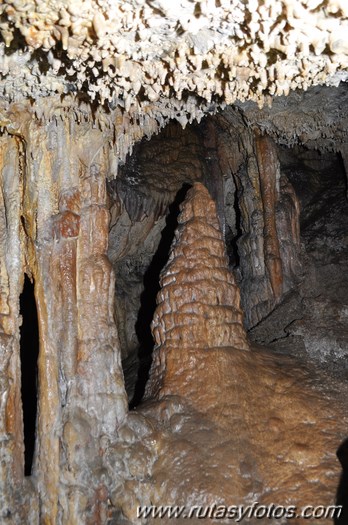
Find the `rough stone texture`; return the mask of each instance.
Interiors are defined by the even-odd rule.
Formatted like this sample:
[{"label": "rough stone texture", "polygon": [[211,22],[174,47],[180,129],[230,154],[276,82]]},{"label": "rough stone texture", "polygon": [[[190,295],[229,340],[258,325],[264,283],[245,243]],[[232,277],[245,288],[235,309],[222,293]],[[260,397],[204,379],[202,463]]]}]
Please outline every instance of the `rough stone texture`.
[{"label": "rough stone texture", "polygon": [[[202,180],[209,187],[217,206],[220,224],[223,231],[231,266],[236,270],[242,294],[246,325],[249,329],[269,314],[277,303],[297,282],[300,268],[299,245],[299,209],[297,197],[285,174],[281,172],[277,149],[271,139],[256,136],[247,129],[237,110],[226,110],[222,114],[205,119],[200,125],[182,130],[173,122],[156,137],[137,146],[125,165],[120,167],[117,179],[109,184],[111,207],[111,222],[109,256],[116,272],[116,307],[123,359],[127,358],[125,367],[136,370],[135,350],[141,354],[144,338],[148,347],[153,345],[149,331],[158,284],[159,272],[167,261],[170,239],[176,223],[175,210],[175,195],[183,185]],[[274,258],[265,248],[271,244],[278,246],[278,290],[272,290],[275,279],[272,269]],[[261,187],[266,185],[267,176],[272,181],[273,191],[271,200],[261,192]],[[263,150],[271,156],[268,163],[263,163],[257,148],[257,142],[265,144]],[[271,232],[265,230],[266,219],[273,224]],[[144,305],[150,293],[151,299]]]},{"label": "rough stone texture", "polygon": [[[228,373],[226,350],[235,347],[241,350],[248,350],[240,306],[239,290],[228,268],[224,242],[222,237],[214,203],[205,188],[199,183],[195,183],[188,193],[178,219],[178,227],[169,259],[161,278],[161,287],[157,300],[158,304],[152,325],[155,344],[152,367],[144,396],[161,398],[166,395],[180,395],[198,409],[218,407],[219,395],[211,407],[212,399],[203,383],[208,382],[213,392],[220,382],[228,383]],[[201,385],[191,379],[197,375]],[[204,375],[197,372],[205,369]],[[208,401],[204,396],[208,393]]]},{"label": "rough stone texture", "polygon": [[[109,469],[119,467],[123,480],[122,489],[116,484],[111,492],[112,501],[129,523],[147,522],[136,519],[136,504],[180,505],[229,504],[236,501],[240,504],[257,501],[263,504],[286,502],[300,506],[308,504],[325,505],[334,503],[341,470],[335,452],[346,435],[347,417],[345,408],[348,391],[346,383],[293,357],[285,356],[260,347],[249,347],[241,321],[237,288],[229,271],[214,204],[204,187],[196,183],[190,191],[184,204],[170,258],[161,278],[162,289],[158,296],[158,306],[152,326],[157,344],[147,392],[148,400],[138,412],[131,413],[108,452]],[[233,324],[225,323],[234,330],[218,329],[224,316]],[[267,519],[257,523],[286,523],[286,521]],[[295,519],[294,523],[302,525],[305,520]],[[252,519],[245,522],[253,525],[256,520]]]},{"label": "rough stone texture", "polygon": [[20,163],[21,143],[13,137],[2,136],[0,140],[0,212],[1,216],[0,235],[0,332],[0,347],[1,351],[0,366],[0,385],[1,391],[0,400],[0,453],[1,457],[0,484],[0,520],[5,523],[20,523],[28,519],[36,524],[38,513],[38,500],[30,480],[24,480],[24,462],[23,423],[21,403],[21,385],[19,343],[19,329],[21,322],[19,311],[19,295],[23,282],[24,252],[23,253],[24,233],[20,218],[23,195],[23,183],[18,176]]},{"label": "rough stone texture", "polygon": [[258,129],[251,130],[245,125],[244,116],[236,109],[228,108],[219,115],[209,118],[216,130],[217,140],[215,152],[219,169],[219,183],[214,183],[215,187],[222,183],[223,202],[219,216],[223,217],[222,225],[231,265],[236,271],[237,278],[241,288],[242,305],[245,313],[245,324],[248,329],[254,326],[269,314],[288,291],[296,285],[300,269],[299,205],[297,196],[285,173],[281,172],[276,144],[269,136],[261,136]]},{"label": "rough stone texture", "polygon": [[[1,355],[2,442],[1,483],[1,518],[3,522],[17,524],[29,519],[30,523],[52,523],[94,523],[105,521],[107,480],[102,475],[102,443],[111,438],[126,415],[126,403],[113,309],[114,287],[113,271],[107,256],[109,213],[107,208],[105,179],[110,168],[107,138],[98,130],[90,129],[89,123],[77,126],[73,116],[63,121],[55,118],[41,122],[23,113],[20,134],[16,138],[4,135],[1,139],[2,229],[1,241],[2,261],[1,271],[2,337],[3,351]],[[35,459],[31,481],[23,480],[23,438],[21,416],[19,346],[19,297],[25,272],[34,279],[40,337],[40,351],[38,365],[38,410]],[[24,507],[30,497],[29,510]]]},{"label": "rough stone texture", "polygon": [[260,343],[273,342],[276,348],[321,362],[323,366],[333,368],[336,374],[347,376],[347,365],[346,361],[348,349],[347,330],[347,219],[346,178],[340,158],[332,154],[314,152],[298,148],[293,151],[287,149],[279,150],[282,171],[290,178],[300,200],[301,252],[302,267],[297,284],[272,314],[251,331],[251,337]]},{"label": "rough stone texture", "polygon": [[[176,6],[164,1],[131,0],[110,2],[106,0],[59,0],[53,3],[48,0],[30,0],[24,5],[16,0],[5,0],[1,6],[1,65],[6,78],[2,85],[2,92],[7,98],[85,91],[90,99],[106,100],[129,110],[132,105],[140,113],[145,113],[149,104],[165,98],[170,107],[172,99],[185,99],[190,93],[210,102],[212,98],[231,104],[236,100],[252,99],[262,104],[273,96],[287,94],[292,90],[326,82],[337,85],[346,75],[348,50],[345,37],[348,25],[348,10],[344,0],[285,0],[213,2],[205,0],[194,2],[182,1]],[[187,111],[180,111],[180,118],[187,122]]]},{"label": "rough stone texture", "polygon": [[[158,287],[159,272],[165,263],[168,256],[171,241],[170,236],[174,234],[176,206],[176,201],[185,190],[185,186],[203,178],[205,171],[203,146],[195,129],[183,130],[177,123],[173,123],[150,141],[142,141],[127,160],[125,166],[120,166],[117,179],[108,183],[111,216],[108,254],[116,273],[116,307],[123,357],[127,356],[138,347],[143,334],[142,326],[137,327],[137,323],[141,323],[140,314],[147,318],[150,326],[154,309],[151,304],[141,309],[141,298],[145,288]],[[155,290],[151,295],[154,303],[156,295]],[[157,252],[157,260],[152,260]],[[173,227],[169,221],[174,221]]]},{"label": "rough stone texture", "polygon": [[[345,0],[183,1],[177,4],[157,0],[97,1],[4,0],[0,7],[0,219],[0,513],[3,523],[91,524],[135,522],[136,504],[243,502],[254,500],[302,505],[333,503],[341,469],[334,453],[347,435],[345,370],[347,311],[346,205],[342,182],[324,191],[319,180],[310,176],[303,194],[290,170],[282,170],[277,144],[340,152],[347,167],[347,69],[348,12]],[[130,190],[133,171],[117,181],[113,206],[110,256],[119,261],[146,238],[146,260],[139,272],[138,285],[165,220],[162,216],[180,181],[204,180],[215,198],[219,221],[205,190],[196,187],[203,201],[193,206],[192,192],[167,271],[178,271],[178,283],[162,281],[161,304],[154,324],[157,341],[152,376],[146,392],[161,399],[149,400],[139,411],[127,414],[114,309],[114,274],[108,257],[109,204],[104,179],[114,179],[134,144],[155,134],[174,118],[182,127],[233,102],[237,104],[202,125],[199,140],[185,158],[189,173],[176,175],[183,152],[171,166],[176,181],[167,193],[167,183],[157,178],[158,161],[152,164],[144,151],[147,181]],[[23,478],[23,428],[20,399],[19,302],[25,271],[34,282],[40,332],[38,418],[33,476]],[[248,347],[241,321],[238,289],[228,269],[219,222],[241,287],[247,325],[257,340],[275,341],[274,351]],[[302,253],[299,244],[299,202],[307,207],[301,217]],[[298,285],[300,256],[304,267],[304,281]],[[126,314],[118,302],[116,312],[120,324]],[[316,370],[315,361],[324,361],[326,370]],[[285,355],[298,352],[304,361]],[[162,147],[161,139],[156,145],[158,158]],[[190,131],[179,140],[180,149]]]},{"label": "rough stone texture", "polygon": [[[347,385],[333,372],[318,370],[314,363],[259,348],[248,350],[239,305],[239,291],[230,272],[215,206],[201,186],[196,187],[200,197],[186,203],[172,258],[166,269],[182,274],[178,288],[164,277],[159,319],[163,324],[148,393],[160,396],[126,417],[126,401],[120,368],[119,346],[113,317],[114,284],[112,268],[106,257],[109,222],[105,179],[115,174],[112,126],[101,127],[83,104],[72,113],[58,105],[38,120],[35,111],[45,106],[12,105],[6,126],[15,136],[2,136],[2,168],[1,304],[4,325],[2,343],[7,345],[0,361],[5,373],[1,376],[2,400],[11,399],[1,407],[6,426],[2,445],[6,461],[1,464],[3,516],[10,523],[25,522],[27,511],[32,523],[65,523],[108,523],[135,523],[136,504],[155,504],[246,503],[256,499],[263,503],[320,504],[333,503],[341,469],[334,453],[346,436]],[[203,129],[201,139],[207,150],[207,159],[196,164],[191,177],[208,176],[207,165],[214,171],[217,209],[221,213],[221,179],[224,198],[237,192],[243,218],[241,244],[254,209],[261,211],[256,255],[265,253],[264,222],[270,235],[277,235],[284,283],[295,267],[286,253],[296,254],[298,203],[294,191],[303,183],[282,167],[282,158],[272,141],[243,126],[240,110],[230,110]],[[25,270],[34,278],[40,325],[39,408],[36,454],[33,477],[23,480],[23,454],[19,394],[19,335],[18,300]],[[321,248],[312,232],[337,225],[337,242],[328,244],[322,263],[333,248],[343,251],[345,232],[338,207],[330,223],[308,221],[307,238],[315,255]],[[155,198],[141,210],[127,202],[128,210],[136,220],[145,213],[163,213]],[[265,257],[262,279],[268,279],[269,309],[275,305]],[[306,216],[318,217],[320,199],[314,198]],[[187,163],[201,152],[199,140],[187,154]],[[236,212],[230,211],[228,223],[236,229]],[[165,350],[166,369],[155,370]],[[320,271],[324,283],[331,269],[324,264]],[[128,199],[119,172],[124,209]],[[156,195],[156,175],[148,193]],[[264,201],[271,207],[272,214],[265,216]],[[122,209],[112,209],[114,221]],[[322,304],[317,311],[318,319],[323,316]],[[205,285],[193,286],[195,277]],[[264,163],[263,156],[268,154],[272,162]]]},{"label": "rough stone texture", "polygon": [[287,97],[283,96],[273,98],[271,107],[258,108],[254,102],[247,102],[237,105],[243,113],[245,123],[250,127],[258,129],[260,133],[269,135],[278,143],[287,147],[299,145],[303,145],[310,149],[317,149],[321,151],[343,151],[347,142],[347,124],[348,120],[347,105],[348,92],[347,83],[343,82],[337,88],[323,87],[314,87],[306,91],[298,90],[290,93]]},{"label": "rough stone texture", "polygon": [[280,165],[275,145],[269,137],[260,137],[256,136],[252,143],[247,159],[246,172],[239,177],[239,182],[241,189],[240,201],[242,234],[238,241],[238,247],[240,254],[241,285],[243,297],[243,307],[247,313],[246,323],[248,328],[254,326],[263,318],[269,314],[287,291],[294,285],[299,268],[299,209],[298,200],[294,191],[286,176],[280,174]]}]

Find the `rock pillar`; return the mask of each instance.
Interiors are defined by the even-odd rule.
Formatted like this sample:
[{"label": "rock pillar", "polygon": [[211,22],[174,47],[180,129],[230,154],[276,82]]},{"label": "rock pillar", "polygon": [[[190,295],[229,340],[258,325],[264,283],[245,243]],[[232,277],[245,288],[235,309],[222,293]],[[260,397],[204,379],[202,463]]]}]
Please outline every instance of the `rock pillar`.
[{"label": "rock pillar", "polygon": [[[108,493],[107,480],[103,474],[103,451],[125,417],[127,409],[121,366],[117,332],[114,320],[114,276],[107,255],[109,217],[105,184],[111,170],[110,137],[93,122],[91,115],[76,119],[76,113],[55,116],[53,112],[49,118],[31,118],[27,115],[18,131],[19,139],[8,137],[1,142],[1,195],[2,231],[0,249],[3,253],[0,276],[0,291],[3,350],[0,363],[2,378],[0,397],[3,401],[1,409],[4,455],[7,459],[1,477],[6,487],[0,494],[14,493],[10,484],[23,479],[23,439],[20,386],[18,301],[25,271],[34,281],[38,316],[40,347],[38,363],[38,409],[34,465],[31,479],[40,502],[40,524],[93,524],[105,522]],[[18,160],[18,142],[21,148],[21,161]],[[9,500],[10,511],[16,507]]]},{"label": "rock pillar", "polygon": [[160,398],[166,395],[178,395],[184,397],[198,409],[213,408],[218,404],[221,393],[220,387],[232,374],[226,367],[231,352],[247,351],[249,348],[242,320],[242,312],[240,308],[240,294],[233,275],[229,270],[224,244],[214,203],[205,187],[199,183],[195,183],[188,193],[178,220],[178,227],[169,260],[161,276],[161,289],[157,298],[157,307],[152,325],[152,329],[156,344],[146,396]]}]

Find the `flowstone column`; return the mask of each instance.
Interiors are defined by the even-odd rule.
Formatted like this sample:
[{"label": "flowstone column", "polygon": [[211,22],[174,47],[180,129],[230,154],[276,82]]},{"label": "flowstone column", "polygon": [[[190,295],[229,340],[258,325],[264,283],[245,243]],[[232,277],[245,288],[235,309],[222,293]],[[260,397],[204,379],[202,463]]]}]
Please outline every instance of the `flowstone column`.
[{"label": "flowstone column", "polygon": [[38,512],[37,501],[30,481],[24,478],[24,452],[21,392],[20,339],[19,332],[21,321],[19,309],[19,297],[23,284],[24,270],[23,231],[21,221],[22,182],[19,175],[20,169],[21,141],[4,133],[0,140],[0,523],[13,524],[24,523],[27,519],[31,523],[37,523]]},{"label": "flowstone column", "polygon": [[24,214],[31,245],[32,269],[35,280],[40,333],[38,432],[35,469],[40,497],[43,523],[103,523],[106,518],[107,480],[102,477],[103,448],[112,437],[126,413],[126,400],[120,363],[117,334],[113,316],[114,279],[111,266],[106,256],[107,251],[109,214],[107,210],[105,180],[110,171],[108,137],[98,129],[93,129],[89,120],[77,123],[73,117],[62,119],[53,117],[47,122],[31,121],[27,131],[26,169]]},{"label": "flowstone column", "polygon": [[[21,139],[8,138],[5,147],[1,141],[1,174],[0,211],[2,217],[0,243],[1,259],[0,278],[1,338],[2,352],[0,358],[1,395],[0,430],[2,437],[0,445],[4,448],[1,479],[6,488],[1,493],[3,506],[10,514],[23,507],[28,491],[22,488],[32,486],[40,505],[40,524],[94,524],[107,522],[108,480],[103,471],[103,454],[127,412],[127,403],[120,360],[118,337],[114,317],[114,274],[107,256],[109,213],[107,205],[106,180],[114,161],[111,144],[112,130],[101,130],[87,110],[80,112],[78,107],[65,112],[52,106],[49,116],[39,118],[28,108],[17,117],[16,132]],[[39,324],[38,403],[33,474],[23,482],[23,430],[20,388],[19,323],[19,299],[25,270],[34,282]],[[39,512],[36,506],[36,516],[31,518],[30,523],[37,523]],[[25,522],[27,518],[14,518],[11,523]],[[16,142],[23,144],[20,153]]]},{"label": "flowstone column", "polygon": [[238,188],[238,204],[241,214],[241,235],[238,241],[238,248],[240,259],[242,302],[243,308],[246,313],[246,326],[250,328],[256,325],[269,314],[282,299],[286,293],[294,287],[300,268],[299,256],[300,252],[299,225],[299,202],[291,185],[281,170],[280,162],[278,158],[276,146],[270,137],[256,135],[243,138],[246,154],[246,166],[236,176]]}]

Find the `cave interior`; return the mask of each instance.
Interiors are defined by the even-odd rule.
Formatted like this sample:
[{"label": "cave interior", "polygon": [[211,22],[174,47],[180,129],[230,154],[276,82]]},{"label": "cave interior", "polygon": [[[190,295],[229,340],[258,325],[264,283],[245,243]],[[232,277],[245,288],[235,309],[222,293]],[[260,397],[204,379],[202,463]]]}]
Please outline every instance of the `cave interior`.
[{"label": "cave interior", "polygon": [[247,525],[303,525],[308,522],[300,509],[312,508],[314,523],[344,525],[348,523],[348,186],[348,10],[345,0],[182,1],[175,7],[164,0],[56,0],[5,0],[0,9],[0,524],[8,525],[141,525],[172,522],[170,516],[140,515],[138,509],[182,506],[184,514],[175,523],[193,523],[231,523],[234,506],[253,509],[242,521]]}]

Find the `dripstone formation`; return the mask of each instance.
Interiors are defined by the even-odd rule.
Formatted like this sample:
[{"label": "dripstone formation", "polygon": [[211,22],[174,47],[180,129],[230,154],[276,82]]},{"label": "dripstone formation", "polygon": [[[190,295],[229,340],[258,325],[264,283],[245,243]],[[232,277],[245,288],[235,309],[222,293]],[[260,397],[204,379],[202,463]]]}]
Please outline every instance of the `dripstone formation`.
[{"label": "dripstone formation", "polygon": [[[106,204],[105,174],[110,170],[110,159],[104,136],[98,131],[91,130],[88,124],[75,127],[74,117],[41,123],[20,113],[17,122],[21,122],[20,137],[3,136],[1,143],[1,254],[1,346],[1,478],[1,520],[6,523],[60,523],[95,523],[105,502],[100,495],[105,491],[103,479],[91,473],[99,469],[102,461],[101,438],[110,440],[126,413],[126,402],[117,348],[118,342],[113,309],[114,276],[107,256],[109,214]],[[30,379],[39,384],[33,476],[24,479],[23,435],[19,329],[21,318],[19,311],[19,298],[25,273],[34,281],[40,339],[40,350],[38,360],[38,376]]]},{"label": "dripstone formation", "polygon": [[[168,263],[164,269],[160,282],[162,287],[157,298],[158,304],[152,325],[152,329],[156,345],[146,395],[161,398],[166,395],[179,395],[191,402],[193,406],[203,411],[212,409],[211,391],[215,393],[216,399],[213,408],[217,409],[219,402],[218,384],[229,382],[228,353],[235,350],[244,351],[249,350],[242,319],[239,291],[232,274],[228,269],[226,253],[216,212],[215,204],[210,197],[206,188],[201,183],[196,183],[188,192],[178,220],[178,227]],[[198,379],[192,382],[194,375]],[[207,383],[211,388],[204,388]]]},{"label": "dripstone formation", "polygon": [[[347,523],[347,441],[348,269],[347,198],[348,148],[348,9],[346,0],[182,0],[178,3],[164,0],[2,0],[0,10],[0,525],[133,525],[152,522],[137,516],[137,505],[241,505],[254,502],[288,505],[346,505],[339,525]],[[38,340],[32,343],[23,334],[36,304]],[[26,302],[26,283],[31,283],[31,302]]]},{"label": "dripstone formation", "polygon": [[[196,505],[220,503],[227,506],[232,501],[250,502],[250,493],[261,506],[289,501],[300,509],[307,505],[333,505],[340,476],[340,465],[335,453],[345,436],[347,421],[345,406],[348,385],[342,385],[339,394],[323,372],[294,357],[274,353],[267,349],[249,344],[243,327],[238,288],[228,267],[214,202],[202,184],[196,182],[188,192],[178,220],[178,226],[168,262],[161,276],[161,289],[157,297],[158,304],[152,327],[156,343],[146,394],[147,401],[140,407],[138,425],[135,415],[121,427],[111,455],[117,465],[123,455],[122,438],[131,444],[128,468],[123,462],[123,476],[132,487],[137,501],[157,505],[190,505],[193,495]],[[126,490],[122,496],[114,495],[125,516],[133,523],[136,517]],[[279,523],[278,515],[257,520],[260,524]],[[133,471],[135,458],[141,459],[143,470]],[[302,525],[304,519],[298,518],[293,522]],[[252,516],[246,523],[255,524]],[[322,523],[330,523],[328,516]],[[163,454],[156,453],[159,446]]]}]

